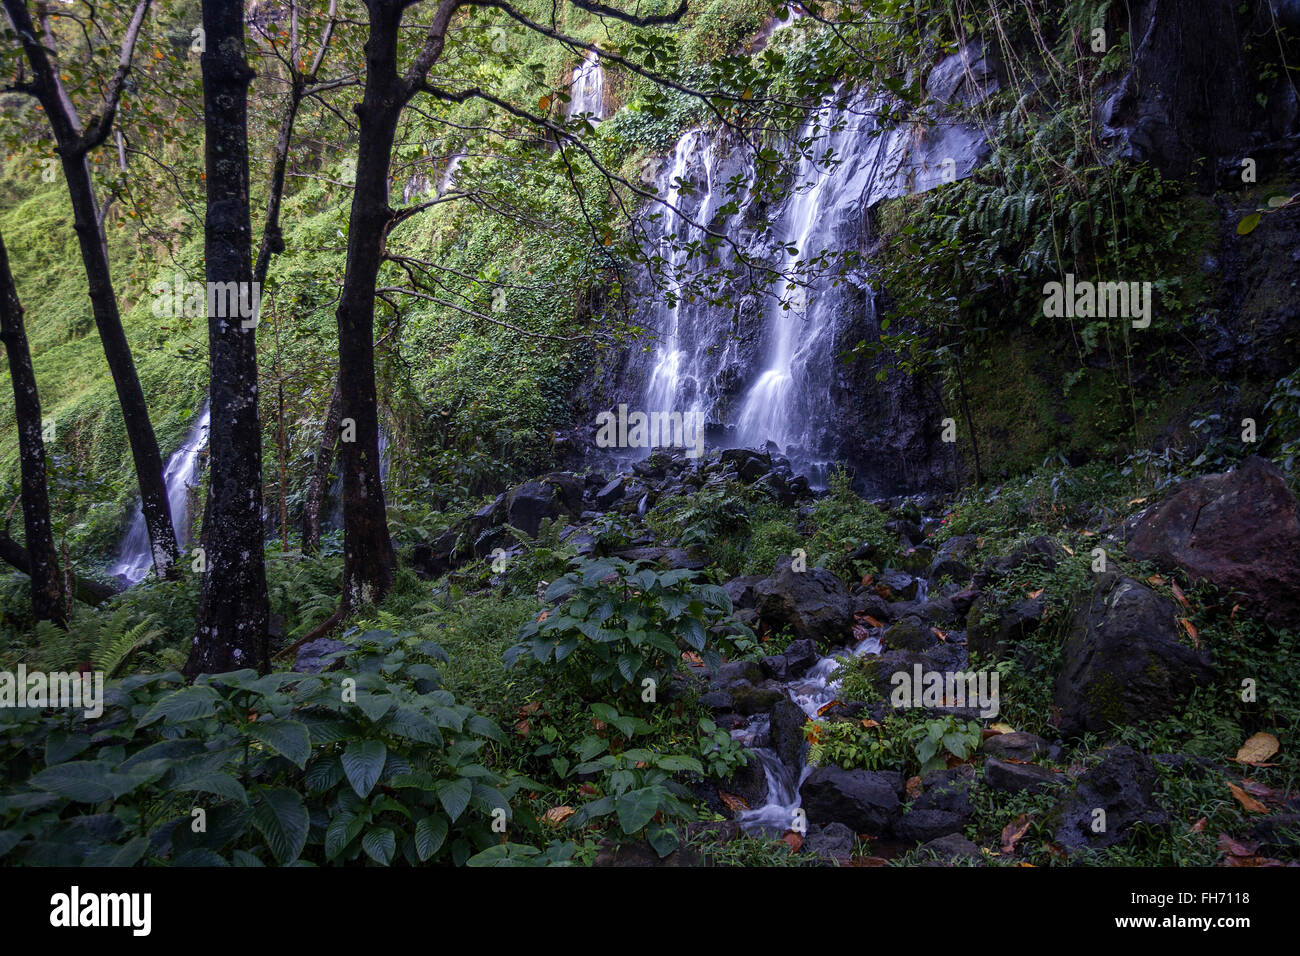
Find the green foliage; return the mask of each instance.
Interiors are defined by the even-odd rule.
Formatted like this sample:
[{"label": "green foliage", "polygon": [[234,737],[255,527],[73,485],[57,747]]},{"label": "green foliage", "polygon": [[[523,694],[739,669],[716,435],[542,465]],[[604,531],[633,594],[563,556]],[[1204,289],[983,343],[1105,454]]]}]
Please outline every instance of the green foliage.
[{"label": "green foliage", "polygon": [[736,655],[756,646],[752,632],[730,620],[731,601],[723,589],[714,585],[691,583],[696,573],[685,569],[657,572],[621,559],[574,559],[573,570],[551,584],[545,600],[562,604],[520,628],[519,642],[505,654],[509,665],[527,656],[544,665],[553,660],[563,681],[596,698],[635,700],[650,686],[665,688],[683,653],[695,653],[713,670],[720,666],[722,650]]},{"label": "green foliage", "polygon": [[835,765],[845,769],[896,770],[910,775],[927,773],[946,767],[949,756],[961,761],[968,760],[977,750],[982,739],[981,726],[978,721],[961,721],[951,715],[925,719],[923,712],[906,711],[889,715],[883,722],[838,720],[825,722],[809,721],[803,729],[809,741],[809,762],[815,766]]},{"label": "green foliage", "polygon": [[[463,863],[500,842],[491,827],[493,815],[512,819],[511,798],[523,782],[490,769],[492,748],[503,737],[495,725],[441,690],[435,663],[446,659],[440,647],[382,631],[355,635],[342,658],[343,670],[317,675],[244,671],[202,677],[187,687],[176,672],[131,677],[109,688],[103,717],[93,725],[80,716],[13,709],[3,712],[5,758],[0,782],[0,853],[8,862],[69,865],[160,863],[187,865],[330,863]],[[521,816],[514,825],[525,830],[531,824]]]}]

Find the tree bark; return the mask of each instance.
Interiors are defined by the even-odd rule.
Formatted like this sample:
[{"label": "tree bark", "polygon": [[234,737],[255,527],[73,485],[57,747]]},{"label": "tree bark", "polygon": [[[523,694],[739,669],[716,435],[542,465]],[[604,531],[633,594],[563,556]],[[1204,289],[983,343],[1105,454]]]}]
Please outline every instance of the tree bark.
[{"label": "tree bark", "polygon": [[[265,574],[262,505],[262,455],[256,344],[256,316],[217,307],[210,294],[208,313],[211,409],[209,491],[205,508],[206,558],[194,643],[185,671],[188,676],[248,667],[269,671],[268,632],[269,606]],[[247,130],[247,93],[253,74],[245,60],[243,0],[204,0],[201,14],[207,42],[201,61],[205,115],[205,158],[206,180],[205,257],[208,289],[238,287],[240,304],[252,307],[261,294],[253,285]]]},{"label": "tree bark", "polygon": [[319,550],[324,492],[338,441],[342,404],[341,390],[336,382],[329,402],[311,477],[308,485],[304,507],[302,526],[302,550],[304,554],[312,554]]},{"label": "tree bark", "polygon": [[35,77],[30,89],[43,107],[55,138],[74,216],[74,226],[87,279],[92,312],[118,396],[139,485],[142,509],[152,546],[154,564],[159,576],[169,575],[179,556],[165,485],[163,464],[121,319],[112,282],[106,243],[87,156],[108,136],[149,0],[140,0],[124,40],[118,67],[110,81],[105,107],[85,131],[42,40],[53,47],[51,35],[36,27],[23,0],[2,0]]},{"label": "tree bark", "polygon": [[369,36],[365,47],[366,77],[362,102],[355,108],[359,118],[358,158],[349,229],[345,276],[338,310],[340,419],[346,429],[341,442],[344,508],[344,607],[349,610],[381,599],[392,586],[396,560],[387,526],[384,492],[379,477],[378,418],[373,342],[374,300],[384,240],[393,212],[389,205],[389,169],[397,125],[408,94],[397,71],[398,39],[403,4],[391,0],[369,0]]},{"label": "tree bark", "polygon": [[68,610],[65,592],[61,583],[57,553],[53,536],[46,476],[46,459],[43,441],[40,400],[24,327],[23,312],[12,275],[4,242],[0,236],[0,336],[7,353],[15,404],[15,415],[19,441],[22,502],[33,614],[37,621],[46,620],[65,626]]}]

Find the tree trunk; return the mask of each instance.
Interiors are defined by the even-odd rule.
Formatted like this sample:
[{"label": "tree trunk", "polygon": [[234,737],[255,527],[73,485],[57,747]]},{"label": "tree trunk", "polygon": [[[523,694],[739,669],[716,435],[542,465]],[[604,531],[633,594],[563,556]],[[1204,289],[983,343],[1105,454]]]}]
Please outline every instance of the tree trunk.
[{"label": "tree trunk", "polygon": [[369,0],[369,33],[366,45],[366,79],[362,102],[356,108],[359,119],[358,159],[349,229],[345,278],[337,313],[340,361],[338,385],[341,397],[345,564],[343,606],[349,610],[381,599],[392,586],[396,560],[387,526],[385,499],[379,473],[378,418],[373,339],[374,299],[386,232],[394,213],[388,204],[390,159],[399,117],[409,94],[397,72],[397,50],[402,4],[393,0]]},{"label": "tree trunk", "polygon": [[33,613],[37,621],[48,620],[65,626],[68,610],[65,593],[61,583],[57,553],[53,537],[46,477],[46,462],[39,395],[24,328],[23,315],[3,241],[0,236],[0,338],[7,352],[15,404],[15,415],[19,441],[21,491]]},{"label": "tree trunk", "polygon": [[319,549],[324,491],[337,446],[342,405],[341,393],[337,381],[329,402],[311,477],[309,481],[304,508],[302,527],[302,550],[304,554],[313,554]]},{"label": "tree trunk", "polygon": [[[188,675],[250,667],[268,671],[268,602],[264,558],[261,433],[256,345],[256,316],[217,307],[210,292],[208,313],[211,408],[209,490],[205,511],[206,558],[194,645],[185,669]],[[252,308],[261,294],[253,285],[247,139],[247,91],[253,75],[245,60],[243,0],[204,0],[201,10],[207,45],[201,59],[205,114],[205,159],[206,179],[205,258],[208,289],[238,288],[240,305]]]},{"label": "tree trunk", "polygon": [[141,3],[125,38],[119,66],[110,83],[110,92],[105,110],[86,133],[41,40],[43,33],[34,24],[23,0],[2,0],[22,44],[35,78],[31,90],[41,103],[55,137],[74,215],[74,226],[87,279],[92,312],[118,396],[141,494],[141,504],[152,547],[154,564],[160,577],[171,573],[179,554],[165,487],[163,465],[143,393],[122,324],[113,286],[106,244],[88,161],[88,153],[107,136],[148,2]]}]

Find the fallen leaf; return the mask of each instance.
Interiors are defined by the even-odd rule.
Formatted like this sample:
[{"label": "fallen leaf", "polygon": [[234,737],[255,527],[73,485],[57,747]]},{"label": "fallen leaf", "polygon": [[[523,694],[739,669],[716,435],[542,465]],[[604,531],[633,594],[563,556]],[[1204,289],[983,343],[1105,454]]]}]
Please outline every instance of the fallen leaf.
[{"label": "fallen leaf", "polygon": [[701,656],[693,652],[687,651],[681,654],[682,659],[692,664],[702,666],[703,662]]},{"label": "fallen leaf", "polygon": [[860,724],[866,729],[873,729],[882,726],[879,722],[873,719],[863,719]]},{"label": "fallen leaf", "polygon": [[531,731],[531,724],[527,719],[523,719],[514,724],[514,729],[517,734],[521,736],[527,736]]},{"label": "fallen leaf", "polygon": [[1027,832],[1032,822],[1030,817],[1026,814],[1022,814],[1004,828],[1001,835],[1001,850],[1003,855],[1010,855],[1014,852],[1016,844],[1022,839]]},{"label": "fallen leaf", "polygon": [[870,587],[874,580],[874,576],[869,573],[868,574],[864,574],[861,581],[861,585],[864,587]]},{"label": "fallen leaf", "polygon": [[1027,595],[1029,599],[1035,599],[1043,594],[1045,589],[1040,588],[1031,592]]},{"label": "fallen leaf", "polygon": [[781,840],[787,844],[791,853],[798,853],[803,844],[803,837],[791,829],[782,835]]},{"label": "fallen leaf", "polygon": [[1230,613],[1230,620],[1235,620],[1236,614],[1240,607],[1240,604],[1234,604],[1234,605]]},{"label": "fallen leaf", "polygon": [[1231,783],[1226,783],[1234,797],[1242,806],[1246,810],[1250,812],[1263,813],[1269,812],[1266,807],[1239,787]]},{"label": "fallen leaf", "polygon": [[1180,618],[1179,622],[1192,640],[1195,648],[1199,649],[1200,645],[1198,629],[1187,618]]},{"label": "fallen leaf", "polygon": [[987,729],[995,731],[998,734],[1015,733],[1014,728],[1004,722],[998,722],[990,725]]},{"label": "fallen leaf", "polygon": [[540,710],[542,705],[540,701],[534,701],[524,705],[520,708],[520,712],[524,714],[532,714],[536,713]]},{"label": "fallen leaf", "polygon": [[751,809],[747,802],[740,796],[718,789],[717,792],[719,798],[726,807],[734,812],[747,811]]},{"label": "fallen leaf", "polygon": [[833,708],[840,705],[842,703],[838,699],[834,699],[819,708],[817,712],[817,716],[821,716]]},{"label": "fallen leaf", "polygon": [[865,617],[866,622],[873,628],[883,628],[885,625],[880,621],[869,615]]},{"label": "fallen leaf", "polygon": [[1072,556],[1075,554],[1074,550],[1067,545],[1062,544],[1061,546],[1068,554]]},{"label": "fallen leaf", "polygon": [[1171,582],[1171,590],[1176,600],[1185,608],[1190,609],[1191,605],[1185,594],[1176,582]]},{"label": "fallen leaf", "polygon": [[1065,850],[1057,844],[1048,842],[1046,845],[1049,854],[1060,859],[1066,859],[1067,855]]},{"label": "fallen leaf", "polygon": [[906,785],[906,794],[909,798],[913,799],[921,793],[922,789],[922,778],[918,775],[908,778]]},{"label": "fallen leaf", "polygon": [[1252,764],[1257,764],[1267,760],[1279,751],[1280,743],[1274,735],[1267,733],[1259,732],[1247,739],[1236,754],[1236,760],[1241,763]]},{"label": "fallen leaf", "polygon": [[946,642],[947,638],[947,633],[944,631],[936,627],[931,628],[933,634],[942,642]]},{"label": "fallen leaf", "polygon": [[545,813],[543,817],[544,821],[552,826],[560,826],[570,817],[575,813],[574,809],[567,805],[552,808]]},{"label": "fallen leaf", "polygon": [[1162,576],[1158,574],[1153,574],[1147,579],[1148,583],[1157,586],[1162,586],[1167,583],[1166,579]]},{"label": "fallen leaf", "polygon": [[1129,501],[1128,504],[1130,506],[1145,503],[1148,499],[1145,497],[1141,497],[1139,498],[1135,498]]},{"label": "fallen leaf", "polygon": [[536,621],[541,622],[545,621],[548,617],[550,611],[542,611],[538,617]]},{"label": "fallen leaf", "polygon": [[1082,536],[1087,537],[1092,537],[1096,536],[1096,532],[1089,530],[1083,530],[1081,533]]},{"label": "fallen leaf", "polygon": [[598,795],[599,791],[595,786],[589,783],[584,783],[579,788],[579,794],[585,796],[594,796]]},{"label": "fallen leaf", "polygon": [[1234,839],[1228,835],[1221,833],[1218,838],[1217,845],[1218,849],[1230,855],[1239,856],[1252,856],[1258,850],[1258,844],[1250,841],[1242,842]]},{"label": "fallen leaf", "polygon": [[1207,817],[1201,817],[1189,828],[1189,832],[1195,832],[1193,833],[1203,832],[1207,824]]}]

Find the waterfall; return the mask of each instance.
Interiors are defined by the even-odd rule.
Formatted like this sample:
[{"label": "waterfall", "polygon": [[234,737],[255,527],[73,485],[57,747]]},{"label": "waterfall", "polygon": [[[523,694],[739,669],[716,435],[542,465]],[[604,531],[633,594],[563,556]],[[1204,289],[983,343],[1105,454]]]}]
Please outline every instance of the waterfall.
[{"label": "waterfall", "polygon": [[[344,524],[343,505],[343,480],[341,471],[334,476],[329,489],[328,499],[331,503],[330,510],[322,520],[322,531],[341,530]],[[388,433],[381,419],[378,431],[379,475],[381,484],[386,486],[391,458]]]},{"label": "waterfall", "polygon": [[[860,339],[872,340],[879,332],[866,252],[871,242],[869,209],[884,199],[923,191],[969,175],[988,153],[981,131],[943,117],[936,106],[929,120],[878,122],[892,104],[888,96],[840,88],[813,110],[797,133],[798,155],[785,197],[770,207],[760,204],[745,149],[733,146],[731,134],[696,128],[684,133],[655,180],[660,199],[642,219],[643,245],[650,258],[640,321],[651,337],[645,352],[629,356],[621,386],[625,395],[638,395],[647,411],[699,411],[710,424],[710,440],[716,444],[762,448],[771,443],[815,484],[821,484],[827,463],[846,458],[854,462],[872,440],[863,415],[871,385],[838,361],[838,355]],[[971,55],[965,51],[940,62],[931,77],[960,76]],[[718,295],[678,295],[691,279]],[[704,230],[726,236],[731,242],[709,245]],[[731,243],[760,268],[751,271],[730,247]],[[699,278],[710,269],[723,278],[713,286]],[[994,88],[990,78],[979,90]]]},{"label": "waterfall", "polygon": [[572,118],[586,114],[591,121],[596,122],[604,119],[604,73],[598,55],[589,50],[585,55],[583,62],[574,68],[569,89],[569,97],[568,116]]},{"label": "waterfall", "polygon": [[[197,481],[200,465],[200,456],[208,441],[210,410],[206,399],[199,415],[183,443],[169,458],[164,471],[164,480],[174,529],[179,547],[183,550],[189,542],[190,521],[189,508],[189,490]],[[146,576],[154,564],[151,544],[142,510],[137,508],[122,542],[117,560],[108,572],[128,586],[136,584]]]}]

